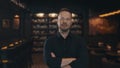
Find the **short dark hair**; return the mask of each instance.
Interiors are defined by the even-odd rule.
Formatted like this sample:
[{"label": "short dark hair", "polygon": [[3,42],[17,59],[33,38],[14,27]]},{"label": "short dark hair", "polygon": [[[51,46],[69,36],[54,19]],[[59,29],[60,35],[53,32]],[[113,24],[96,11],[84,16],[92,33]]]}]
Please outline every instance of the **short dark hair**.
[{"label": "short dark hair", "polygon": [[72,11],[70,9],[66,8],[61,8],[59,12],[59,13],[63,11],[66,11],[71,13],[72,15]]}]

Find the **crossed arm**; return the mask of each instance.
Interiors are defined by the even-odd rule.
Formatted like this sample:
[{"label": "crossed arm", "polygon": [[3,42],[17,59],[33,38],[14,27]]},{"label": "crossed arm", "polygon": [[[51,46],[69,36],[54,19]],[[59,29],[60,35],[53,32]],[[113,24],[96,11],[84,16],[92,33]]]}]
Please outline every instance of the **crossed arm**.
[{"label": "crossed arm", "polygon": [[[69,65],[71,62],[76,60],[76,58],[62,58],[61,64],[61,68],[71,68],[71,66]],[[56,58],[55,54],[52,52],[51,51],[51,56],[52,58]]]},{"label": "crossed arm", "polygon": [[76,58],[60,58],[55,55],[55,53],[51,52],[48,53],[50,54],[46,54],[46,60],[47,64],[49,67],[50,68],[78,68],[82,67],[83,68],[88,68],[87,65],[88,67],[88,63],[86,62],[88,62],[88,58],[85,58],[88,56],[84,55],[82,57]]},{"label": "crossed arm", "polygon": [[88,56],[87,52],[88,54],[86,47],[83,45],[82,45],[79,47],[78,48],[77,50],[76,48],[77,52],[77,57],[75,58],[65,58],[59,57],[55,54],[57,53],[52,52],[54,51],[51,46],[53,46],[49,43],[52,41],[50,41],[45,45],[44,50],[44,58],[46,63],[49,67],[50,68],[88,68]]}]

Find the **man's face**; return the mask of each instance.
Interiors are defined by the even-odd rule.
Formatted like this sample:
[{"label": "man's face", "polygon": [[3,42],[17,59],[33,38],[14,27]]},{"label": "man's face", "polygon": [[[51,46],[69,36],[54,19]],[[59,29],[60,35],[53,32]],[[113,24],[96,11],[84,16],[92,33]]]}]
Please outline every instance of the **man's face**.
[{"label": "man's face", "polygon": [[58,21],[57,25],[58,23],[58,27],[61,31],[65,31],[64,32],[69,30],[72,24],[72,14],[66,11],[62,11],[62,13],[61,11],[58,17]]}]

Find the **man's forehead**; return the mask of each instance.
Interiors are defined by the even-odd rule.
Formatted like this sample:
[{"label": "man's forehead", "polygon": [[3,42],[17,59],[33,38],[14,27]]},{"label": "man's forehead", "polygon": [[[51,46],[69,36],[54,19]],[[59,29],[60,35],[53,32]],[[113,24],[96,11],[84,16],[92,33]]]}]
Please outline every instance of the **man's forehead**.
[{"label": "man's forehead", "polygon": [[59,16],[64,17],[62,16],[67,17],[72,17],[72,14],[70,12],[66,11],[63,11],[59,13]]},{"label": "man's forehead", "polygon": [[70,14],[70,15],[72,14],[68,11],[62,11],[58,14]]}]

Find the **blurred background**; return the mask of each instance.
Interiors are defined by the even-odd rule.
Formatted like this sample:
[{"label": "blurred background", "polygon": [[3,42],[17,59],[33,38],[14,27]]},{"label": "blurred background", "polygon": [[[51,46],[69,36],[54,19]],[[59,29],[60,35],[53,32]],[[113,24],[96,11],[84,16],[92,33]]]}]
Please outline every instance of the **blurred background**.
[{"label": "blurred background", "polygon": [[90,68],[120,68],[120,17],[120,0],[0,0],[0,68],[47,68],[43,60],[43,52],[44,42],[47,38],[56,34],[57,30],[57,19],[58,13],[61,8],[66,8],[70,9],[73,13],[72,14],[73,20],[72,18],[73,24],[71,30],[72,33],[81,36],[85,37],[87,41],[87,45],[86,45],[89,51],[90,63]]}]

